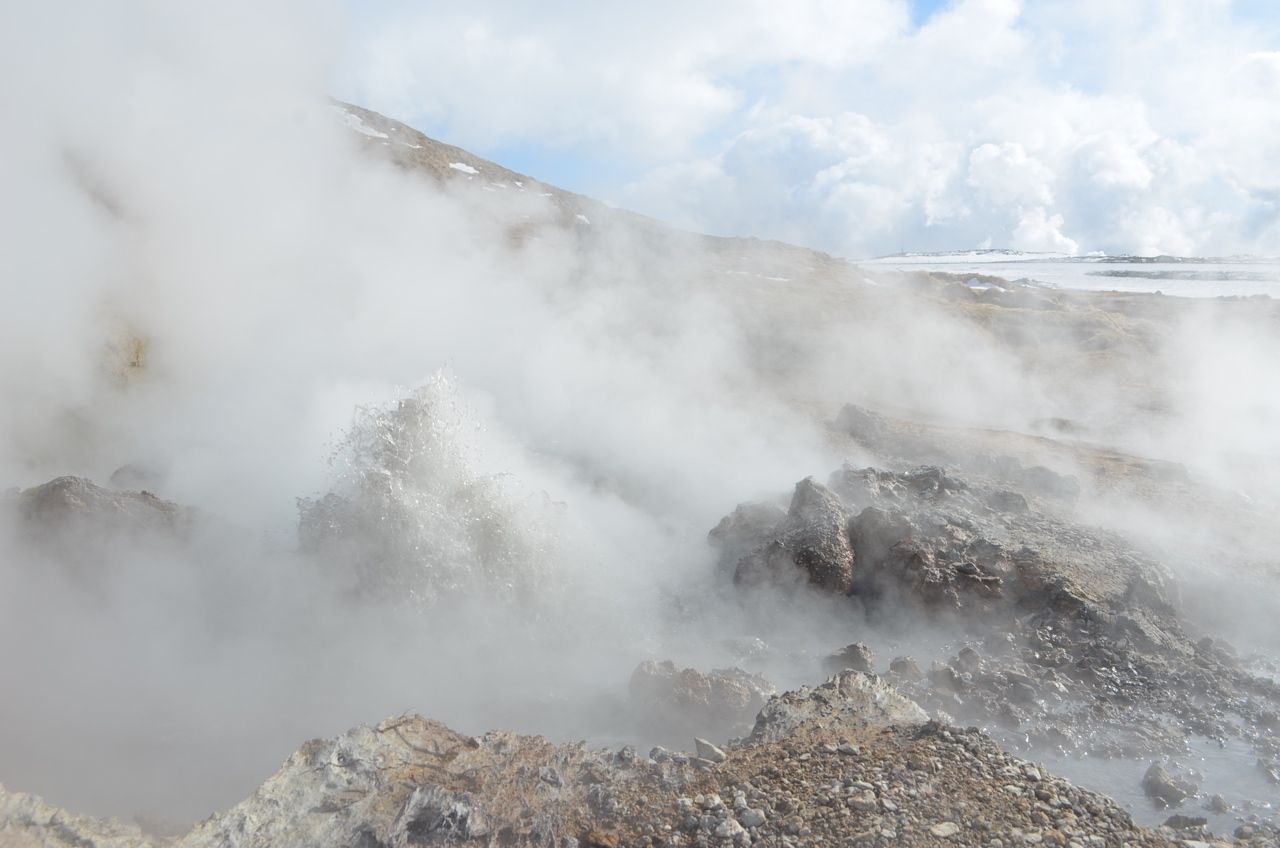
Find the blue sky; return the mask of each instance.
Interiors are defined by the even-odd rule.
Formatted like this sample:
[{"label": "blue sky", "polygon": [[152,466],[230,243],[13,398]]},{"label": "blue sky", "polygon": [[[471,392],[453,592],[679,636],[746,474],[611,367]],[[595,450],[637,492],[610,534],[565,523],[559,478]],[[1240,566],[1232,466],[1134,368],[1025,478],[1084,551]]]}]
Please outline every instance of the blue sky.
[{"label": "blue sky", "polygon": [[796,0],[782,17],[772,2],[654,0],[642,7],[490,0],[463,6],[393,2],[353,7],[345,56],[336,73],[338,94],[532,176],[692,228],[786,239],[849,255],[990,245],[1065,252],[1280,253],[1280,162],[1269,152],[1280,132],[1280,3],[1262,0]]},{"label": "blue sky", "polygon": [[942,8],[947,4],[948,0],[911,0],[911,13],[913,23],[918,26],[924,23],[936,12]]}]

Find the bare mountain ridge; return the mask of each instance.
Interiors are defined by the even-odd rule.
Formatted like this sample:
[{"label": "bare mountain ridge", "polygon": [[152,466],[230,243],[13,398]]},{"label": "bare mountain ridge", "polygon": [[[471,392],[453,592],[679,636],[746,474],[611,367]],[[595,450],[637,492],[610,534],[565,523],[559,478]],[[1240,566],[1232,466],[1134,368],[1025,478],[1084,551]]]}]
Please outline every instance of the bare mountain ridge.
[{"label": "bare mountain ridge", "polygon": [[782,264],[789,266],[808,265],[836,270],[853,270],[851,263],[814,250],[768,239],[723,237],[682,230],[648,216],[622,209],[509,169],[466,150],[432,138],[402,122],[352,104],[333,101],[343,123],[353,130],[367,147],[385,155],[405,170],[427,175],[441,185],[468,184],[483,191],[529,194],[546,199],[553,209],[552,223],[577,230],[580,236],[588,239],[594,227],[608,226],[625,228],[631,236],[656,248],[707,251],[718,255],[751,258],[767,267]]}]

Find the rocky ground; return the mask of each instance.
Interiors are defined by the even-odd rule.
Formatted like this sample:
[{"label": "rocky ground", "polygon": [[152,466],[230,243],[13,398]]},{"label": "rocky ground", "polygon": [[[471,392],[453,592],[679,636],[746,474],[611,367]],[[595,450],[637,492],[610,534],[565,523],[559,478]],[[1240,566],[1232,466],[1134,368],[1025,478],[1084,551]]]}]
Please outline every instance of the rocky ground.
[{"label": "rocky ground", "polygon": [[402,716],[331,739],[308,742],[248,800],[173,840],[157,839],[122,825],[76,817],[27,795],[0,792],[0,839],[9,846],[269,846],[550,845],[558,848],[640,846],[982,845],[1147,846],[1196,843],[1195,829],[1142,829],[1111,800],[1053,777],[1034,765],[1006,754],[986,734],[931,722],[920,708],[873,675],[845,671],[821,686],[771,698],[749,736],[722,749],[699,739],[690,752],[587,749],[584,745],[554,746],[543,739],[498,732],[468,738],[420,716]]}]

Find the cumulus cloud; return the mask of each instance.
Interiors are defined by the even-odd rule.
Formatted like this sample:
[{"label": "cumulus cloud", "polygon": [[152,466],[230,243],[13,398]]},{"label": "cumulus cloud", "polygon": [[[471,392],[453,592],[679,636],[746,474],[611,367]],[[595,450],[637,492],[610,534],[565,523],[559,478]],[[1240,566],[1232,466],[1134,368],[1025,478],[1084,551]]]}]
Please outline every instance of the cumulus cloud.
[{"label": "cumulus cloud", "polygon": [[1280,165],[1260,141],[1280,134],[1280,57],[1275,30],[1226,0],[1020,3],[1015,0],[958,0],[914,28],[906,0],[837,5],[813,0],[780,17],[770,4],[701,4],[696,8],[618,8],[568,15],[514,1],[423,13],[411,26],[395,15],[369,16],[351,54],[344,85],[357,97],[422,123],[464,145],[528,144],[620,164],[617,177],[578,187],[696,229],[790,239],[855,257],[897,250],[963,248],[983,243],[1116,252],[1274,253],[1280,241]]}]

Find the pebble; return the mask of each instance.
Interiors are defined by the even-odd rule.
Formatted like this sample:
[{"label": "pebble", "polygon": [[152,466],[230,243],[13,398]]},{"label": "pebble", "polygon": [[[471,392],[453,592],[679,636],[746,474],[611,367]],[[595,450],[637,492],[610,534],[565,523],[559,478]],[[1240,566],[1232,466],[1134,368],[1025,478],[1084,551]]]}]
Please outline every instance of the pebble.
[{"label": "pebble", "polygon": [[702,738],[694,738],[697,756],[702,759],[715,763],[723,763],[727,758],[726,753],[721,749],[709,741]]},{"label": "pebble", "polygon": [[714,835],[718,838],[727,838],[732,839],[745,832],[744,828],[735,820],[731,818],[727,818],[719,823],[715,828]]},{"label": "pebble", "polygon": [[949,821],[945,821],[932,825],[929,830],[932,835],[939,838],[948,838],[957,834],[960,832],[960,826],[953,822]]},{"label": "pebble", "polygon": [[876,810],[878,806],[878,802],[874,793],[867,791],[863,791],[857,794],[852,795],[846,800],[846,805],[850,808],[860,812],[872,812]]}]

